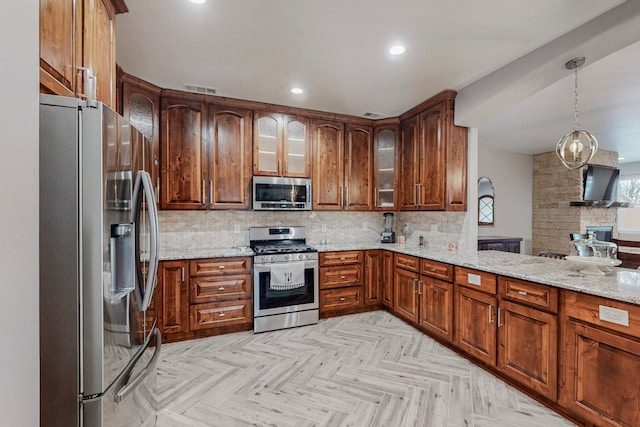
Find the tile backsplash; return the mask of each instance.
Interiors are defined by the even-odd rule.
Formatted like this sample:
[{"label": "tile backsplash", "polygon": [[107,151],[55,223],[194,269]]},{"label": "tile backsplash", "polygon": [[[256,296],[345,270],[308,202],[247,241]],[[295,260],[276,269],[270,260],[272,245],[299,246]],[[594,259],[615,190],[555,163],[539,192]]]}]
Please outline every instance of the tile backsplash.
[{"label": "tile backsplash", "polygon": [[[299,225],[307,227],[307,242],[313,246],[325,241],[330,244],[343,243],[360,243],[379,242],[381,232],[383,228],[383,212],[338,212],[322,211],[278,212],[222,210],[218,211],[159,211],[160,231],[160,250],[183,250],[209,248],[225,248],[249,245],[249,226],[264,226]],[[407,244],[418,244],[420,234],[424,235],[425,244],[431,248],[446,248],[451,241],[461,248],[466,247],[466,212],[395,212],[394,230],[398,236],[404,224],[408,224]]]}]

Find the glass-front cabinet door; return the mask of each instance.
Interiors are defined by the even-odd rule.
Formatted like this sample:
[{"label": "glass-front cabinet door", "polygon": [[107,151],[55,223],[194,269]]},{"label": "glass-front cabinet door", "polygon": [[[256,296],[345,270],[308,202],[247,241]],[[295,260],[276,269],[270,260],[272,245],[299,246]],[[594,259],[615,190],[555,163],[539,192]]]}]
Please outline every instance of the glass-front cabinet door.
[{"label": "glass-front cabinet door", "polygon": [[310,128],[308,119],[300,117],[268,112],[256,112],[254,118],[254,175],[263,176],[302,177],[310,177],[310,169],[309,154],[310,150],[309,136]]},{"label": "glass-front cabinet door", "polygon": [[397,202],[396,180],[397,176],[397,149],[398,125],[385,125],[375,128],[374,151],[374,205],[376,210],[392,210],[396,208]]}]

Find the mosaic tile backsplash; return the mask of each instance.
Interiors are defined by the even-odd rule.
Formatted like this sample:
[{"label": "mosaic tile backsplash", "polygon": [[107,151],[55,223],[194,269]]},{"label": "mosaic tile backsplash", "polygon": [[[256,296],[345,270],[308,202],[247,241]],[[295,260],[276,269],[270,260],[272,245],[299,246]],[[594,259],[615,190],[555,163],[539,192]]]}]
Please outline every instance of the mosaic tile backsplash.
[{"label": "mosaic tile backsplash", "polygon": [[[338,212],[316,211],[295,212],[225,211],[159,211],[160,233],[160,251],[185,250],[211,248],[227,248],[249,246],[249,226],[264,226],[299,225],[307,227],[307,241],[310,245],[345,243],[358,243],[379,242],[381,232],[383,228],[383,212]],[[425,245],[429,248],[445,248],[452,242],[462,249],[466,248],[466,212],[396,212],[394,230],[398,236],[404,224],[408,224],[407,244],[418,244],[419,234],[424,236]]]}]

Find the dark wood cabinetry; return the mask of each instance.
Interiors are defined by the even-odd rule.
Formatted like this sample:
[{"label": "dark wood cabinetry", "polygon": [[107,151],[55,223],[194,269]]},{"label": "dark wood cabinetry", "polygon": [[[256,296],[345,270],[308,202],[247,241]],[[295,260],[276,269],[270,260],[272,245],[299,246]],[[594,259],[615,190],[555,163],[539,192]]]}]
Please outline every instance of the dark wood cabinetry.
[{"label": "dark wood cabinetry", "polygon": [[640,307],[593,296],[569,291],[562,291],[562,305],[563,309],[560,356],[561,367],[560,394],[559,398],[561,405],[578,417],[598,426],[640,426],[640,332]]},{"label": "dark wood cabinetry", "polygon": [[310,136],[311,132],[310,119],[304,117],[270,112],[258,112],[254,112],[254,122],[253,126],[254,132],[253,145],[254,149],[253,164],[253,174],[261,176],[310,177],[310,149],[311,145]]},{"label": "dark wood cabinetry", "polygon": [[41,92],[73,97],[85,97],[85,83],[90,83],[86,78],[90,75],[95,86],[96,99],[115,109],[116,81],[115,47],[115,15],[128,10],[123,1],[99,0],[40,0],[40,84]]},{"label": "dark wood cabinetry", "polygon": [[319,254],[320,317],[327,317],[358,312],[365,308],[365,280],[363,269],[363,261],[365,256],[363,251],[346,251],[342,252],[325,252]]},{"label": "dark wood cabinetry", "polygon": [[251,161],[251,110],[228,108],[206,103],[163,97],[162,102],[162,116],[163,130],[161,142],[162,150],[162,179],[160,205],[162,209],[248,209],[250,201]]},{"label": "dark wood cabinetry", "polygon": [[147,170],[151,173],[152,181],[156,187],[156,198],[159,204],[160,187],[160,88],[130,75],[124,74],[120,78],[122,99],[121,114],[138,130],[151,142],[152,150],[152,155],[147,164]]},{"label": "dark wood cabinetry", "polygon": [[441,210],[462,211],[466,210],[467,160],[467,143],[466,128],[458,127],[453,124],[453,100],[456,93],[444,92],[428,104],[422,112],[404,119],[401,125],[400,160],[400,210]]},{"label": "dark wood cabinetry", "polygon": [[315,120],[313,126],[313,210],[372,210],[372,193],[371,189],[372,175],[372,135],[373,131],[371,127],[352,125],[347,125],[345,139],[345,127],[343,123]]},{"label": "dark wood cabinetry", "polygon": [[159,263],[158,275],[157,294],[157,304],[159,305],[158,316],[158,324],[164,340],[171,334],[185,333],[189,330],[188,303],[189,298],[188,283],[189,272],[188,269],[188,261],[177,260],[179,261],[164,261]]},{"label": "dark wood cabinetry", "polygon": [[382,251],[382,273],[383,277],[382,288],[382,301],[384,306],[392,311],[394,303],[394,260],[393,253],[388,251]]},{"label": "dark wood cabinetry", "polygon": [[365,305],[381,306],[382,302],[382,296],[383,282],[385,278],[383,272],[384,265],[383,264],[382,251],[378,250],[370,250],[365,251],[364,260],[365,266],[364,277],[365,283],[364,287],[365,295],[364,301]]},{"label": "dark wood cabinetry", "polygon": [[453,284],[451,283],[453,275],[453,267],[447,264],[418,258],[397,253],[395,257],[394,310],[398,315],[416,324],[431,333],[449,342],[453,339]]},{"label": "dark wood cabinetry", "polygon": [[373,204],[374,210],[395,210],[398,202],[398,164],[399,128],[398,124],[375,124],[374,129],[373,154],[373,172],[372,176],[373,196]]},{"label": "dark wood cabinetry", "polygon": [[163,335],[163,340],[168,342],[251,329],[252,325],[252,259],[243,257],[194,260],[164,261],[160,263],[158,286],[159,290],[158,297],[160,302],[159,327]]},{"label": "dark wood cabinetry", "polygon": [[557,377],[558,303],[557,290],[543,285],[502,277],[497,282],[495,275],[457,267],[455,302],[456,322],[454,344],[467,353],[491,366],[496,366],[502,373],[532,390],[552,400],[557,399]]}]

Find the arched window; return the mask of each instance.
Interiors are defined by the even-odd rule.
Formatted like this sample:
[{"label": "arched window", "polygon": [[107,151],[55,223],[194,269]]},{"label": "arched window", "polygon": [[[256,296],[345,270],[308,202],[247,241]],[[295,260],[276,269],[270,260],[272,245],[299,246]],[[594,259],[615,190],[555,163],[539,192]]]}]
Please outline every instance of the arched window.
[{"label": "arched window", "polygon": [[481,177],[478,181],[478,225],[494,225],[494,199],[495,195],[493,186],[491,180],[486,177]]}]

